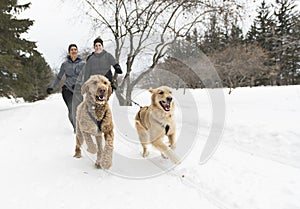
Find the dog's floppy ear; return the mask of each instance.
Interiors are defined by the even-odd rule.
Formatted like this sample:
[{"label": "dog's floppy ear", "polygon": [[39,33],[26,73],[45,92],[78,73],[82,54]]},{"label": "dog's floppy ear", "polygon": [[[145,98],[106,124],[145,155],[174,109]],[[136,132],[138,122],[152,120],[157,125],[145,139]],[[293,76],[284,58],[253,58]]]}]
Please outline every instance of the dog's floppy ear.
[{"label": "dog's floppy ear", "polygon": [[112,87],[113,86],[109,85],[108,90],[108,97],[107,99],[108,101],[112,93],[113,92]]},{"label": "dog's floppy ear", "polygon": [[89,82],[85,82],[81,88],[81,95],[83,95],[88,91],[88,87],[87,83]]}]

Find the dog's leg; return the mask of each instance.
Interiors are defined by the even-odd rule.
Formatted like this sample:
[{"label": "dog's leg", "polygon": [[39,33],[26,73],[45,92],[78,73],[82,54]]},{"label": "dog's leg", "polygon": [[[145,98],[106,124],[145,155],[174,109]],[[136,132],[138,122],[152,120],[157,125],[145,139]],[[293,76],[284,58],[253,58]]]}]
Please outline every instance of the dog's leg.
[{"label": "dog's leg", "polygon": [[109,169],[111,167],[112,163],[113,146],[114,134],[112,130],[110,132],[106,133],[104,133],[105,143],[104,149],[102,153],[100,162],[101,168],[105,169]]},{"label": "dog's leg", "polygon": [[73,157],[77,158],[81,158],[82,154],[81,156],[81,146],[83,142],[83,137],[81,132],[78,127],[80,126],[77,126],[76,129],[77,129],[76,132],[76,140],[75,153]]},{"label": "dog's leg", "polygon": [[97,159],[95,163],[95,165],[97,168],[101,168],[100,162],[101,160],[101,156],[103,151],[102,142],[102,135],[100,136],[96,136],[96,140],[98,149],[97,155]]},{"label": "dog's leg", "polygon": [[169,146],[171,149],[175,149],[176,147],[176,141],[175,134],[170,134],[169,136],[168,134]]},{"label": "dog's leg", "polygon": [[97,148],[95,143],[94,143],[92,138],[90,134],[86,133],[82,134],[84,135],[84,138],[87,145],[87,151],[93,154],[97,153]]},{"label": "dog's leg", "polygon": [[82,154],[81,156],[81,146],[78,141],[78,137],[76,135],[76,140],[75,153],[73,157],[77,158],[81,158]]},{"label": "dog's leg", "polygon": [[163,155],[167,156],[172,162],[176,164],[179,163],[179,159],[178,158],[171,148],[164,144],[160,138],[159,139],[152,141],[152,145],[159,150],[162,154]]},{"label": "dog's leg", "polygon": [[139,139],[143,148],[143,152],[142,155],[144,158],[148,156],[149,155],[149,151],[148,150],[147,145],[149,142],[149,137],[145,129],[140,123],[140,122],[136,120],[136,128],[138,133]]},{"label": "dog's leg", "polygon": [[147,144],[143,143],[142,144],[143,150],[143,154],[142,155],[144,158],[149,156],[149,152],[147,146]]},{"label": "dog's leg", "polygon": [[179,164],[180,162],[179,158],[174,152],[172,149],[169,149],[163,153],[168,157],[168,159],[169,157],[171,161],[175,164]]}]

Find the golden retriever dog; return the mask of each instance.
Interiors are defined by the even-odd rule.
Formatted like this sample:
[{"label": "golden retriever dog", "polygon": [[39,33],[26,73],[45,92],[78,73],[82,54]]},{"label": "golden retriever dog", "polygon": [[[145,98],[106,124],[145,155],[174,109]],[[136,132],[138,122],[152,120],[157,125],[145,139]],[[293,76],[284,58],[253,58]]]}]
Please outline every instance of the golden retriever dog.
[{"label": "golden retriever dog", "polygon": [[[107,78],[101,75],[93,75],[84,83],[81,89],[81,94],[84,95],[85,94],[83,101],[79,104],[77,108],[76,127],[76,142],[75,153],[74,157],[79,158],[81,157],[81,147],[84,141],[86,142],[88,152],[95,154],[97,153],[97,159],[95,163],[96,167],[106,169],[110,168],[112,164],[112,160],[113,146],[114,137],[112,115],[108,102],[109,98],[112,94],[112,90],[110,82]],[[96,138],[97,146],[93,141],[92,135]],[[103,137],[104,135],[105,142],[104,149],[102,143]]]},{"label": "golden retriever dog", "polygon": [[[152,144],[154,147],[160,151],[163,157],[167,157],[174,163],[178,163],[179,159],[178,158],[173,151],[175,147],[176,139],[175,140],[176,123],[174,115],[174,107],[175,109],[174,101],[172,95],[171,89],[166,86],[162,86],[155,89],[150,88],[149,91],[152,94],[151,99],[151,105],[149,106],[142,107],[135,117],[135,124],[138,135],[143,148],[143,152],[142,156],[146,158],[149,154],[147,147],[148,144]],[[167,145],[162,141],[165,135],[168,137],[169,145]]]}]

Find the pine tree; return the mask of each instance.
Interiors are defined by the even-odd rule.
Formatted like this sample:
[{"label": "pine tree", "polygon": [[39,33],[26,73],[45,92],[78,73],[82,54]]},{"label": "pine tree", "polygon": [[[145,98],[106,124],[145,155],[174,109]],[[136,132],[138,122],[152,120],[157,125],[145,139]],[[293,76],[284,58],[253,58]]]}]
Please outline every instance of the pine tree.
[{"label": "pine tree", "polygon": [[300,13],[298,13],[293,19],[294,25],[295,25],[293,28],[292,35],[294,44],[293,51],[293,57],[292,64],[293,62],[292,70],[294,77],[294,84],[300,84]]},{"label": "pine tree", "polygon": [[271,50],[272,46],[272,40],[274,32],[274,27],[275,27],[274,23],[274,19],[272,15],[271,14],[270,7],[266,5],[263,1],[259,12],[258,20],[260,24],[260,26],[258,29],[258,35],[257,40],[260,45],[264,48],[268,50]]},{"label": "pine tree", "polygon": [[230,45],[240,45],[243,41],[243,34],[242,30],[238,25],[238,21],[237,19],[232,23],[231,28],[230,34],[227,35],[229,39],[228,41]]},{"label": "pine tree", "polygon": [[213,14],[210,16],[210,20],[208,24],[208,28],[205,32],[205,34],[203,40],[201,41],[201,45],[200,47],[203,52],[209,54],[207,53],[211,53],[216,50],[222,50],[224,49],[227,42],[226,32],[223,32],[220,27],[219,24],[217,17],[217,14]]},{"label": "pine tree", "polygon": [[194,56],[192,57],[197,57],[199,52],[199,37],[197,29],[195,28],[192,33],[193,34],[188,34],[185,38],[176,40],[175,44],[172,44],[170,47],[168,51],[168,56],[174,56],[176,57],[184,55],[185,57]]},{"label": "pine tree", "polygon": [[270,77],[273,82],[274,83],[271,82],[272,85],[276,83],[276,80],[278,80],[278,73],[275,66],[274,62],[271,59],[271,52],[274,46],[274,34],[275,22],[274,18],[272,14],[272,8],[269,4],[268,6],[264,0],[263,0],[260,6],[256,9],[257,15],[249,31],[246,36],[246,41],[247,45],[256,44],[260,46],[264,49],[266,50],[266,54],[267,54],[269,58],[265,59],[265,63],[264,64],[270,68],[270,72],[272,72]]},{"label": "pine tree", "polygon": [[250,29],[247,34],[246,37],[246,42],[252,42],[256,41],[258,32],[257,33],[257,29],[256,22],[253,22],[253,25],[251,25]]},{"label": "pine tree", "polygon": [[268,50],[272,50],[272,37],[274,33],[274,19],[272,15],[271,14],[271,10],[269,5],[267,5],[265,1],[263,1],[256,11],[257,11],[258,14],[254,21],[253,25],[252,25],[250,30],[247,35],[247,40],[250,41],[256,41],[259,45]]},{"label": "pine tree", "polygon": [[299,61],[299,53],[296,51],[299,50],[299,36],[294,29],[297,27],[297,22],[295,17],[299,16],[299,13],[297,16],[295,1],[293,0],[275,0],[278,7],[273,14],[275,15],[277,24],[275,29],[276,43],[272,50],[273,55],[273,59],[276,64],[277,65],[284,84],[286,85],[291,84],[295,84],[295,79],[298,65]]},{"label": "pine tree", "polygon": [[12,97],[23,97],[25,101],[35,101],[40,99],[44,99],[47,95],[45,90],[53,76],[53,73],[43,57],[36,49],[36,44],[21,37],[21,34],[28,32],[29,27],[33,25],[33,21],[28,19],[17,19],[16,15],[30,7],[30,3],[22,5],[18,5],[16,0],[1,0],[0,9],[0,85],[0,96]]},{"label": "pine tree", "polygon": [[23,60],[23,65],[24,67],[15,83],[16,87],[15,90],[15,94],[20,97],[23,97],[25,101],[29,101],[31,102],[43,99],[47,96],[46,90],[50,83],[53,79],[53,73],[48,65],[45,60],[39,52],[34,51],[32,56],[27,59]]},{"label": "pine tree", "polygon": [[15,94],[14,84],[22,70],[22,60],[31,55],[36,47],[35,43],[22,38],[21,39],[21,34],[25,33],[33,23],[33,21],[28,19],[17,19],[16,16],[18,14],[29,7],[30,3],[22,5],[17,5],[17,0],[1,0],[0,9],[0,96],[10,96]]}]

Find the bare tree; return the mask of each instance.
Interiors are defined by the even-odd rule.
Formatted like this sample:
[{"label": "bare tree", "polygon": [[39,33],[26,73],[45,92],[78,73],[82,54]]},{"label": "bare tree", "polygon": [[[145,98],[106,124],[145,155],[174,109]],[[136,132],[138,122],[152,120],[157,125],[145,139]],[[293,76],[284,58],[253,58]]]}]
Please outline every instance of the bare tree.
[{"label": "bare tree", "polygon": [[268,54],[259,46],[255,44],[250,44],[246,45],[234,45],[228,46],[225,50],[218,52],[213,53],[210,57],[217,71],[223,82],[224,86],[232,88],[244,86],[253,86],[257,84],[258,80],[263,78],[268,80],[272,75],[272,68],[266,64],[268,58]]},{"label": "bare tree", "polygon": [[[222,13],[229,10],[236,12],[241,6],[234,0],[226,0],[228,1],[218,0],[214,1],[208,0],[178,0],[174,1],[158,0],[85,0],[80,2],[84,4],[87,16],[89,15],[96,27],[103,31],[109,31],[114,40],[115,46],[115,56],[118,61],[125,56],[126,64],[125,75],[120,83],[116,92],[120,105],[130,105],[131,92],[136,84],[145,76],[154,69],[160,60],[164,57],[169,45],[175,42],[178,38],[187,36],[193,28],[206,21],[205,16],[210,13]],[[144,57],[150,57],[146,60],[147,66],[141,67],[144,69],[137,69],[141,73],[132,81],[131,75],[134,67],[139,68],[136,63],[141,61]],[[117,80],[117,73],[113,76]],[[148,64],[148,60],[151,60]]]}]

